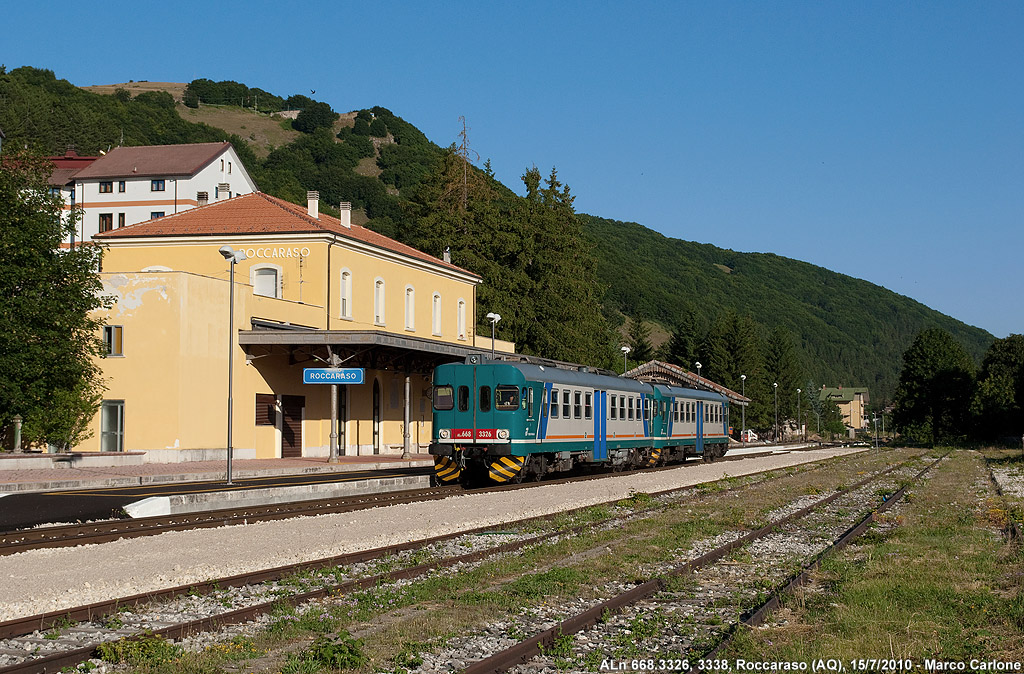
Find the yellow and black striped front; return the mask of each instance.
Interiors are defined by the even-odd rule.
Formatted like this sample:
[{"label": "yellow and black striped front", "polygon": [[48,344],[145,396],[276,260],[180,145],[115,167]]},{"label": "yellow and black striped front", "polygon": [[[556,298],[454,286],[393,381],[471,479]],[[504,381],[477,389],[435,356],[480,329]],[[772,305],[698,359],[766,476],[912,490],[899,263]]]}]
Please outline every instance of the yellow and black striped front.
[{"label": "yellow and black striped front", "polygon": [[659,460],[662,452],[661,448],[652,448],[647,464],[648,467],[654,466]]},{"label": "yellow and black striped front", "polygon": [[489,477],[492,481],[499,482],[507,482],[514,479],[521,474],[526,461],[526,457],[509,456],[507,457],[501,457],[489,463]]},{"label": "yellow and black striped front", "polygon": [[458,480],[461,474],[461,470],[457,462],[449,457],[439,456],[435,458],[435,475],[438,482],[443,484]]}]

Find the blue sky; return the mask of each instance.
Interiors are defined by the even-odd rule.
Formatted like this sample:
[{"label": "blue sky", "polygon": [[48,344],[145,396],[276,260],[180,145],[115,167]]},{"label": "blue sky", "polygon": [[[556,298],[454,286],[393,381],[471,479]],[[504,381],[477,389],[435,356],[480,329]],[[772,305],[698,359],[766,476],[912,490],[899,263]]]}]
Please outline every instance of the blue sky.
[{"label": "blue sky", "polygon": [[44,67],[80,86],[140,80],[186,82],[199,77],[236,80],[283,95],[310,92],[342,112],[381,104],[416,125],[441,146],[455,141],[465,115],[472,147],[506,184],[522,193],[520,174],[534,164],[546,174],[553,165],[575,194],[578,211],[643,224],[669,236],[800,259],[882,285],[1001,337],[1024,330],[1024,2],[530,2],[191,2],[115,2],[78,4],[17,3],[6,9],[0,64]]}]

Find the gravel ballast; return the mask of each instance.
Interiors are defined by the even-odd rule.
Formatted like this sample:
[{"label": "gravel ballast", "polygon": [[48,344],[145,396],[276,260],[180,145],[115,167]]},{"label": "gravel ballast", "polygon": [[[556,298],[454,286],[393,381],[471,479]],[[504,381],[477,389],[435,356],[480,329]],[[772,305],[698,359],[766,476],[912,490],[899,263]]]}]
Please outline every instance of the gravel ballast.
[{"label": "gravel ballast", "polygon": [[381,507],[371,510],[226,527],[177,532],[96,545],[38,550],[0,558],[0,622],[12,619],[160,589],[441,535],[625,498],[632,492],[654,492],[791,466],[862,451],[861,447],[806,451],[748,459],[738,462],[687,465],[671,471],[626,475],[560,485],[544,485],[513,493],[484,493],[460,495],[437,501]]}]

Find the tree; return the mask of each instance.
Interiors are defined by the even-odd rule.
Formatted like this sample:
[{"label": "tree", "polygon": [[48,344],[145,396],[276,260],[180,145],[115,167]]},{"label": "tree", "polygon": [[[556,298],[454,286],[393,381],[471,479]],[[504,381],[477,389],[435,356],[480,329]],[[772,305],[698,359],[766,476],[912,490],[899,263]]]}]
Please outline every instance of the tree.
[{"label": "tree", "polygon": [[1024,335],[1012,334],[1004,339],[997,339],[989,348],[984,357],[971,409],[975,419],[976,434],[981,438],[994,439],[1010,436],[1018,439],[1024,429],[1024,349]]},{"label": "tree", "polygon": [[651,360],[654,355],[654,350],[651,343],[650,336],[650,327],[640,318],[635,318],[631,320],[628,332],[628,341],[631,348],[631,353],[629,354],[633,360],[639,364],[645,363]]},{"label": "tree", "polygon": [[301,111],[293,122],[293,128],[304,133],[312,133],[318,129],[323,128],[330,128],[339,117],[338,113],[334,112],[327,103],[317,102],[313,102]]},{"label": "tree", "polygon": [[777,384],[779,425],[786,419],[796,417],[796,389],[801,387],[801,382],[805,380],[797,355],[792,333],[782,328],[777,328],[770,333],[764,348],[764,382],[768,393],[771,397],[772,412],[774,416],[774,410],[776,390],[774,384]]},{"label": "tree", "polygon": [[933,446],[941,442],[956,441],[964,436],[974,384],[974,363],[961,344],[946,331],[938,328],[930,328],[920,332],[903,357],[903,366],[894,398],[894,422],[905,438],[912,442],[930,442]]},{"label": "tree", "polygon": [[0,258],[4,261],[0,268],[0,338],[0,428],[7,428],[15,414],[23,417],[23,437],[26,442],[47,442],[68,448],[88,437],[87,426],[96,413],[102,389],[95,357],[101,354],[100,323],[90,312],[102,306],[101,287],[97,272],[101,254],[99,247],[87,245],[64,251],[59,245],[73,227],[76,217],[64,217],[62,197],[51,195],[47,181],[53,165],[24,153],[7,156],[0,168]]}]

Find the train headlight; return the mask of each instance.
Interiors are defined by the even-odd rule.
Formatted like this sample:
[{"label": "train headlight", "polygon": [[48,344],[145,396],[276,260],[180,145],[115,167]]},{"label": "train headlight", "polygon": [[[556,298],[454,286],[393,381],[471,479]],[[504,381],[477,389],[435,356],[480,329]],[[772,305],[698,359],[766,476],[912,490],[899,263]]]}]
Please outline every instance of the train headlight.
[{"label": "train headlight", "polygon": [[509,439],[509,431],[505,429],[499,429],[496,434],[498,439],[505,440]]},{"label": "train headlight", "polygon": [[440,429],[439,431],[439,435],[440,439],[449,439],[450,435],[450,431],[447,429]]}]

